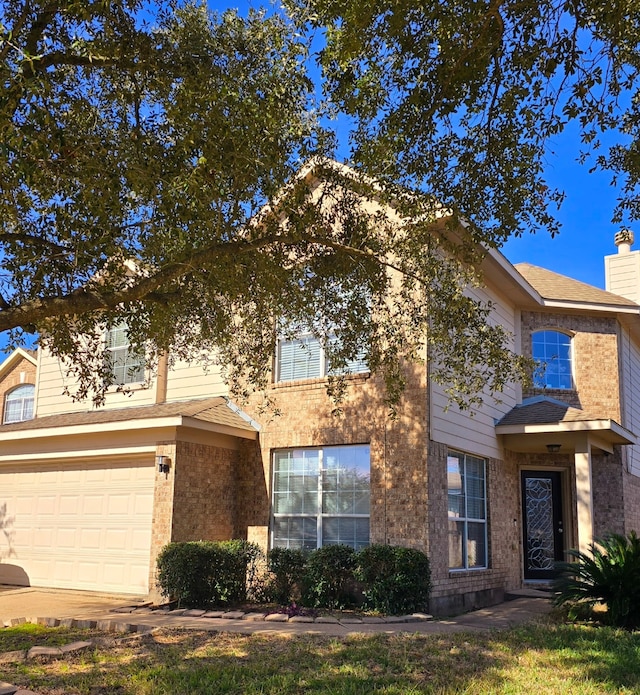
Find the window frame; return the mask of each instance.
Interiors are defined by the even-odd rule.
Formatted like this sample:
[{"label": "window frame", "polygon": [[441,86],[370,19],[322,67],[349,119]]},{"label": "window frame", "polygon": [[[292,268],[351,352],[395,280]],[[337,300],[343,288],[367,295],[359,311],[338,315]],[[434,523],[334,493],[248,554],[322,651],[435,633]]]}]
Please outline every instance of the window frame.
[{"label": "window frame", "polygon": [[[23,383],[16,386],[5,393],[4,401],[3,420],[3,424],[13,424],[30,420],[34,418],[35,396],[35,384]],[[19,419],[7,419],[9,403],[14,395],[19,391],[29,388],[32,396],[28,397],[21,396],[14,399],[21,402],[20,415]],[[30,410],[25,418],[25,405],[30,404]]]},{"label": "window frame", "polygon": [[[326,545],[345,544],[357,549],[370,546],[371,492],[371,450],[369,444],[343,444],[335,445],[273,449],[271,458],[270,540],[269,547],[277,547],[296,548],[306,550],[317,549]],[[332,490],[324,485],[324,473],[333,469],[324,466],[326,453],[338,449],[356,449],[354,448],[366,449],[368,466],[367,472],[368,480],[368,510],[367,514],[352,512],[330,513],[323,510],[325,498]],[[276,512],[276,496],[286,493],[276,491],[277,457],[282,455],[284,460],[291,462],[297,453],[318,452],[316,473],[317,477],[317,489],[308,491],[316,496],[315,511],[311,512]],[[337,543],[325,543],[324,524],[325,519],[362,519],[367,521],[368,529],[366,544],[360,543],[347,543],[340,539]],[[277,541],[275,533],[276,519],[315,519],[315,548],[304,546],[304,533],[300,545],[291,545],[291,537],[287,535],[286,542],[276,545]],[[290,485],[286,494],[292,494]],[[337,485],[335,492],[338,493]]]},{"label": "window frame", "polygon": [[[447,512],[448,566],[449,572],[481,571],[489,569],[490,564],[489,553],[487,480],[487,459],[455,450],[448,450],[447,455]],[[483,517],[468,516],[469,505],[468,482],[470,476],[467,473],[467,463],[471,458],[475,463],[482,462],[482,498],[474,497],[483,501]],[[461,485],[464,481],[464,491],[461,486],[460,498],[463,502],[465,511],[464,515],[456,516],[452,514],[450,499],[452,494],[449,479],[449,471],[450,459],[456,459],[461,465],[462,478]],[[484,558],[481,564],[469,565],[469,528],[470,524],[483,526],[483,538]],[[451,523],[462,524],[461,552],[462,566],[456,566],[452,565]]]},{"label": "window frame", "polygon": [[[126,322],[121,322],[105,330],[104,336],[105,346],[105,359],[108,363],[108,367],[113,379],[110,386],[116,389],[145,384],[146,378],[146,367],[144,355],[136,352],[132,349]],[[112,356],[115,352],[125,350],[124,375],[124,381],[120,381],[116,376],[116,369],[121,367],[113,361]],[[124,332],[126,343],[122,345],[114,346],[110,344],[111,337],[115,332],[121,330]],[[135,360],[131,360],[132,364],[128,365],[131,357],[135,357]],[[129,377],[130,371],[133,374]]]},{"label": "window frame", "polygon": [[[533,376],[533,387],[540,390],[553,390],[568,391],[575,390],[574,369],[574,334],[568,331],[551,327],[537,329],[531,332],[531,354],[536,366]],[[558,359],[557,365],[568,361],[568,373],[570,384],[569,386],[564,386],[559,383],[555,385],[548,385],[548,367],[542,370],[542,366],[545,361],[544,359],[535,355],[535,336],[542,334],[553,334],[566,337],[569,342],[568,352],[567,357],[555,356],[550,360]],[[547,343],[545,340],[544,344],[546,352]],[[559,373],[551,376],[553,376],[560,377]],[[549,366],[549,360],[545,363]]]},{"label": "window frame", "polygon": [[[302,332],[294,338],[280,337],[277,342],[274,376],[275,375],[274,383],[286,383],[305,380],[324,379],[332,375],[337,376],[342,373],[338,371],[334,372],[330,369],[325,348],[317,337],[309,332]],[[287,378],[282,378],[282,349],[284,345],[306,344],[305,350],[311,355],[310,346],[315,349],[317,345],[318,354],[318,376],[294,376]],[[364,357],[350,361],[343,375],[369,374],[370,369]],[[336,336],[330,340],[339,340]]]}]

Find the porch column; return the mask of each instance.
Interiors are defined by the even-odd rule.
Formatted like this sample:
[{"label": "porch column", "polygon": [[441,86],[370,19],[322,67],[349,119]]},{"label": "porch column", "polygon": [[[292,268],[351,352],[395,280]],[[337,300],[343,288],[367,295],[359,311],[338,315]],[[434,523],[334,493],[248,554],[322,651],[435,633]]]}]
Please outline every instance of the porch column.
[{"label": "porch column", "polygon": [[591,447],[588,435],[585,434],[577,438],[575,449],[576,497],[578,536],[578,548],[581,552],[589,553],[589,547],[593,540],[593,500],[591,454]]}]

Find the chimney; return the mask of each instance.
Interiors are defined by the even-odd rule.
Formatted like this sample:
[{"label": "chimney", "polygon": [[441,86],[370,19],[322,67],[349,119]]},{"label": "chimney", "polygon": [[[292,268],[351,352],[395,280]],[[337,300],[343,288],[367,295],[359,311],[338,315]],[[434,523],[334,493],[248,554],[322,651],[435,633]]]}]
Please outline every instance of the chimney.
[{"label": "chimney", "polygon": [[617,233],[614,238],[614,242],[618,249],[618,254],[627,254],[631,252],[631,247],[634,242],[634,235],[632,231],[627,229],[624,229]]},{"label": "chimney", "polygon": [[615,234],[614,242],[617,247],[617,254],[605,256],[605,282],[606,290],[640,304],[640,251],[632,249],[635,234],[630,230],[624,229]]}]

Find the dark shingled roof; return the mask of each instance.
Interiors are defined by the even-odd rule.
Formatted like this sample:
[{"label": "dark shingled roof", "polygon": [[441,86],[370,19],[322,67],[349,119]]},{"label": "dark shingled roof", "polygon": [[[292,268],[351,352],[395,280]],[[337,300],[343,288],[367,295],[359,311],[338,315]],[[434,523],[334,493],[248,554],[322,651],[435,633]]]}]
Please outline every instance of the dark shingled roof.
[{"label": "dark shingled roof", "polygon": [[615,294],[540,267],[525,263],[521,263],[514,266],[530,285],[545,299],[563,301],[569,301],[629,307],[639,307],[635,302]]},{"label": "dark shingled roof", "polygon": [[575,422],[610,419],[606,417],[591,415],[582,410],[557,400],[542,396],[528,399],[521,404],[516,406],[510,411],[498,422],[496,426],[517,425],[548,424],[556,424],[562,422]]},{"label": "dark shingled roof", "polygon": [[255,432],[257,428],[247,419],[235,411],[223,396],[189,401],[173,402],[147,406],[68,413],[35,418],[31,420],[0,426],[0,435],[6,432],[84,425],[88,425],[182,416],[229,427]]}]

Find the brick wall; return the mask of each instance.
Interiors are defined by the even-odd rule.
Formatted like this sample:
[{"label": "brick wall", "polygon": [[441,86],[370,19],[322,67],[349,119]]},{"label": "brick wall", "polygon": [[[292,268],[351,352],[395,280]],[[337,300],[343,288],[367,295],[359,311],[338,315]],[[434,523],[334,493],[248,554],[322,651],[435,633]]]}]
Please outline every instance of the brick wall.
[{"label": "brick wall", "polygon": [[237,491],[237,472],[239,464],[239,456],[237,451],[203,444],[178,441],[176,447],[174,474],[175,478],[174,487],[172,541],[211,540],[226,540],[241,537],[236,523],[237,505],[242,503]]},{"label": "brick wall", "polygon": [[542,393],[566,402],[591,414],[609,417],[621,422],[619,369],[618,358],[618,325],[616,319],[599,317],[548,313],[522,312],[522,344],[523,354],[530,357],[532,353],[531,335],[535,330],[548,329],[560,330],[572,333],[573,363],[575,390],[531,389],[523,394],[524,398]]},{"label": "brick wall", "polygon": [[275,449],[370,443],[371,461],[371,542],[388,543],[427,549],[427,458],[426,371],[424,365],[409,365],[407,369],[407,387],[397,410],[397,418],[392,418],[384,398],[384,386],[381,378],[358,374],[348,378],[347,393],[338,413],[327,392],[325,379],[300,382],[289,382],[272,385],[269,395],[279,415],[259,413],[259,397],[242,407],[261,423],[260,442],[261,476],[253,478],[253,490],[246,493],[247,498],[256,500],[256,511],[252,519],[268,526],[272,454]]},{"label": "brick wall", "polygon": [[633,530],[640,535],[640,478],[624,470],[622,471],[622,490],[624,497],[624,507],[625,515],[623,532],[628,533]]},{"label": "brick wall", "polygon": [[625,519],[626,505],[625,494],[623,489],[624,479],[620,448],[616,447],[613,455],[607,456],[602,455],[592,456],[592,477],[594,512],[594,537],[600,538],[609,533],[625,533]]},{"label": "brick wall", "polygon": [[164,546],[172,540],[174,487],[175,442],[170,441],[158,443],[156,450],[156,455],[166,455],[172,462],[170,472],[166,474],[155,473],[154,498],[151,532],[150,568],[149,581],[149,597],[156,602],[160,602],[164,599],[159,593],[156,583],[156,564],[158,555]]}]

